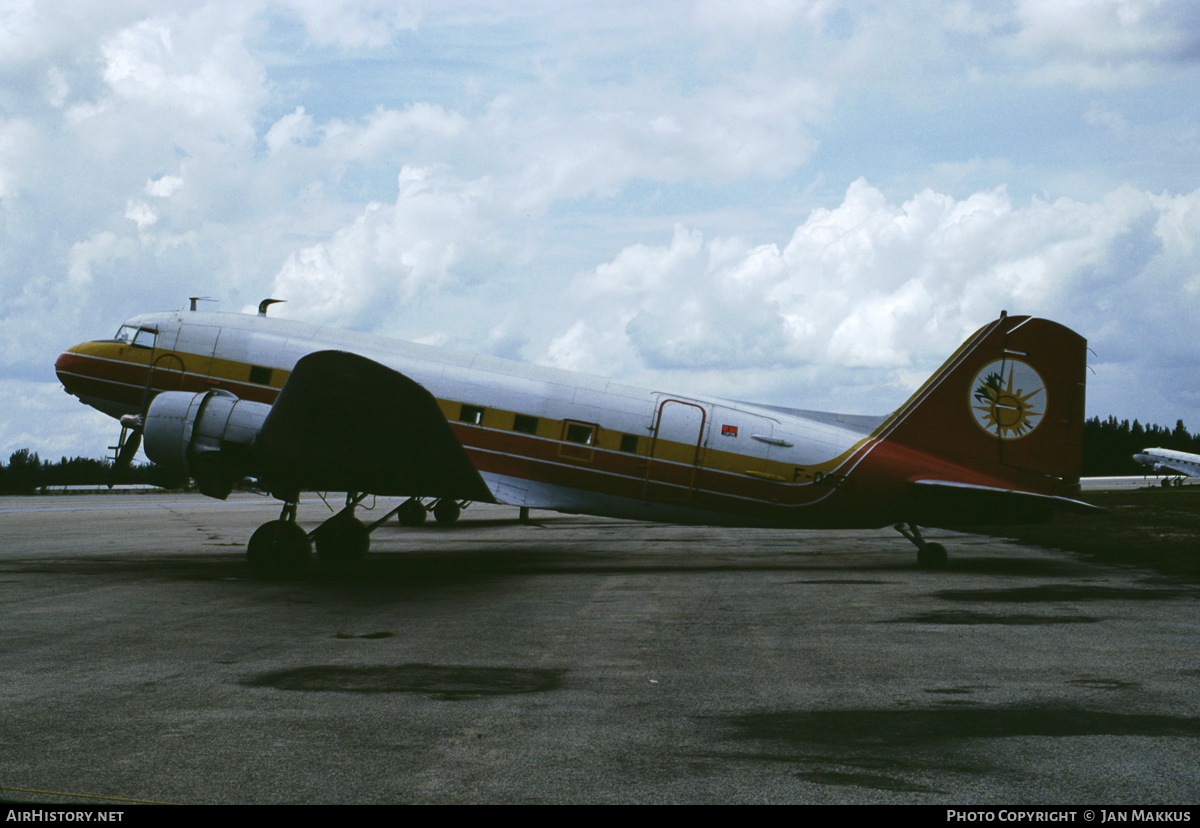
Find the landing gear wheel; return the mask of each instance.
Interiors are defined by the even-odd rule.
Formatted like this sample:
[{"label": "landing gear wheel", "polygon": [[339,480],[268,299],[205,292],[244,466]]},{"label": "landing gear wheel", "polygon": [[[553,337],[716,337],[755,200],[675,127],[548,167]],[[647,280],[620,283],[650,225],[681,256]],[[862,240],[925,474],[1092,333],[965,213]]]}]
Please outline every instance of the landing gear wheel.
[{"label": "landing gear wheel", "polygon": [[461,508],[456,501],[447,499],[438,500],[433,509],[434,518],[439,525],[447,526],[453,524],[457,521],[461,513]]},{"label": "landing gear wheel", "polygon": [[1171,486],[1171,482],[1169,478],[1164,478],[1160,484],[1163,488],[1167,488]]},{"label": "landing gear wheel", "polygon": [[397,513],[397,519],[402,526],[411,527],[415,527],[423,525],[426,520],[427,513],[423,504],[417,498],[412,498],[401,505]]},{"label": "landing gear wheel", "polygon": [[286,520],[275,520],[262,525],[254,532],[247,546],[247,560],[254,578],[261,580],[290,580],[302,576],[311,562],[312,545],[303,529],[293,522]]},{"label": "landing gear wheel", "polygon": [[370,542],[370,533],[362,522],[350,514],[332,516],[313,533],[319,561],[324,565],[339,568],[347,568],[361,563],[369,550]]},{"label": "landing gear wheel", "polygon": [[924,547],[918,550],[917,560],[920,567],[925,568],[941,568],[946,566],[948,562],[948,554],[946,549],[941,544],[935,543],[927,543]]}]

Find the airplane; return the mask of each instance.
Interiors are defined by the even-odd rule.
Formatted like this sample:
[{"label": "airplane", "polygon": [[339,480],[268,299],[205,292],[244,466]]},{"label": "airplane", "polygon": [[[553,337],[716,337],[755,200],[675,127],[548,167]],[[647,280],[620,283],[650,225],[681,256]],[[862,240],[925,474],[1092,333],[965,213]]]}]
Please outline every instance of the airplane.
[{"label": "airplane", "polygon": [[1161,482],[1163,488],[1171,485],[1180,486],[1184,477],[1200,476],[1200,455],[1162,448],[1148,448],[1133,456],[1134,461],[1149,468],[1156,474],[1176,475],[1175,477],[1165,476]]},{"label": "airplane", "polygon": [[[247,476],[283,503],[279,517],[256,529],[246,547],[252,575],[266,580],[300,577],[315,551],[323,566],[353,565],[368,552],[371,532],[393,515],[406,525],[419,525],[430,510],[440,523],[452,523],[469,502],[484,502],[555,511],[678,524],[795,528],[877,528],[892,525],[916,546],[918,566],[941,567],[948,557],[944,546],[924,540],[919,527],[954,528],[1041,520],[1057,512],[1093,509],[1076,499],[1082,457],[1086,339],[1051,320],[1005,314],[976,331],[906,403],[887,416],[850,415],[671,393],[562,370],[382,338],[267,315],[269,298],[252,314],[179,311],[137,315],[122,324],[114,338],[77,344],[58,356],[55,369],[65,391],[122,423],[116,466],[128,465],[143,439],[151,461],[187,473],[203,494],[223,500]],[[345,507],[308,533],[296,523],[300,491],[346,492]],[[382,519],[367,527],[354,512],[367,496],[404,499]]]}]

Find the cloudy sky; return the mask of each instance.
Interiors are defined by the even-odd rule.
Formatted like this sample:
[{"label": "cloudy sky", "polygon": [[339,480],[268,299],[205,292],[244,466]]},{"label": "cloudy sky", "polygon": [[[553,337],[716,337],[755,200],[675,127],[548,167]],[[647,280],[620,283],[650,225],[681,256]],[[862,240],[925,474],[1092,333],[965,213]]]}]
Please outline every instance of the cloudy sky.
[{"label": "cloudy sky", "polygon": [[1193,0],[764,0],[760,2],[340,2],[336,0],[126,1],[0,0],[0,463],[21,446],[47,457],[102,455],[118,429],[60,391],[51,364],[68,344],[112,335],[128,315],[184,307],[190,295],[213,297],[206,309],[245,312],[266,296],[287,299],[272,314],[618,377],[639,384],[803,407],[881,414],[895,408],[972,331],[1005,311],[1058,319],[1090,339],[1089,414],[1200,427],[1200,5]]}]

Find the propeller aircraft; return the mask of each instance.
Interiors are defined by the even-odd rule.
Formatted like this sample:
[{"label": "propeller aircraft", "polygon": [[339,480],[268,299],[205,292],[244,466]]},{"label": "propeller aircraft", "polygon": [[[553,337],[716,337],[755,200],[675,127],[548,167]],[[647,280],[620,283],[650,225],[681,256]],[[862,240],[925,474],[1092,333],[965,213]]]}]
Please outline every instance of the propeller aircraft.
[{"label": "propeller aircraft", "polygon": [[1133,456],[1133,460],[1157,474],[1165,475],[1160,483],[1164,487],[1172,485],[1177,487],[1182,485],[1183,478],[1188,477],[1200,476],[1200,455],[1163,448],[1147,448]]},{"label": "propeller aircraft", "polygon": [[[916,546],[919,565],[945,564],[945,547],[924,541],[919,527],[957,528],[1038,520],[1058,511],[1091,509],[1077,500],[1082,452],[1086,359],[1086,339],[1054,321],[1006,314],[979,328],[903,406],[885,416],[848,415],[671,393],[556,369],[370,336],[266,315],[270,299],[254,314],[179,311],[137,315],[121,325],[116,337],[77,344],[59,356],[55,369],[66,391],[122,423],[117,465],[128,465],[142,442],[151,461],[186,472],[204,495],[223,499],[247,476],[283,502],[279,518],[264,524],[248,539],[247,558],[254,575],[270,579],[296,577],[307,569],[313,550],[329,566],[361,560],[381,519],[367,527],[354,512],[368,495],[402,500],[387,516],[415,526],[431,511],[438,522],[451,523],[470,501],[678,524],[796,528],[874,528],[893,525]],[[346,492],[345,508],[309,532],[295,522],[300,490]]]}]

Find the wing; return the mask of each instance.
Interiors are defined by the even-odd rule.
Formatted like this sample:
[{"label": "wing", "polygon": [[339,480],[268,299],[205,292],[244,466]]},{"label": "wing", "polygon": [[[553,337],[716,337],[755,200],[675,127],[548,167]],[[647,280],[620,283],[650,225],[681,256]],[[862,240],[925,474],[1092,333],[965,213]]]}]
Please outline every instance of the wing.
[{"label": "wing", "polygon": [[432,394],[411,378],[366,357],[339,351],[320,351],[300,358],[257,435],[255,452],[263,478],[273,491],[296,491],[300,489],[365,492],[388,496],[429,496],[491,502],[494,498],[450,427]]},{"label": "wing", "polygon": [[1164,472],[1185,476],[1196,476],[1197,473],[1195,469],[1189,469],[1182,464],[1168,460],[1158,460],[1155,465],[1155,471]]}]

